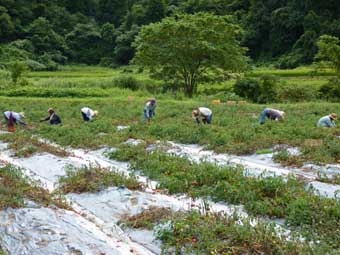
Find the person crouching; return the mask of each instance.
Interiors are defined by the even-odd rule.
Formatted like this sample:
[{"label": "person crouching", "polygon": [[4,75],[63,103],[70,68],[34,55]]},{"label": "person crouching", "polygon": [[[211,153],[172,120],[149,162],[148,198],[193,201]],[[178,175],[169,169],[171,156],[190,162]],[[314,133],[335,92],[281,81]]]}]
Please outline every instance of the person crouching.
[{"label": "person crouching", "polygon": [[285,112],[283,111],[278,110],[270,108],[265,108],[261,114],[260,119],[260,124],[264,124],[267,118],[271,120],[280,121],[282,121],[283,120],[285,116]]},{"label": "person crouching", "polygon": [[91,121],[95,117],[98,115],[98,111],[95,111],[88,107],[84,107],[81,109],[81,113],[84,121],[87,122]]},{"label": "person crouching", "polygon": [[200,120],[201,121],[205,124],[211,124],[212,120],[212,111],[208,108],[204,107],[200,107],[198,108],[193,110],[192,113],[192,118],[198,123],[196,124],[200,124]]},{"label": "person crouching", "polygon": [[150,122],[153,117],[155,116],[155,110],[157,105],[156,103],[156,99],[152,98],[153,99],[148,100],[145,105],[144,108],[144,122],[146,121]]},{"label": "person crouching", "polygon": [[325,116],[319,119],[318,124],[317,122],[317,127],[323,127],[332,128],[336,126],[335,121],[337,119],[337,115],[334,113],[331,114],[326,116]]},{"label": "person crouching", "polygon": [[49,108],[48,111],[49,116],[41,120],[40,121],[40,122],[47,121],[51,125],[57,125],[62,124],[61,118],[56,114],[54,109],[53,108]]}]

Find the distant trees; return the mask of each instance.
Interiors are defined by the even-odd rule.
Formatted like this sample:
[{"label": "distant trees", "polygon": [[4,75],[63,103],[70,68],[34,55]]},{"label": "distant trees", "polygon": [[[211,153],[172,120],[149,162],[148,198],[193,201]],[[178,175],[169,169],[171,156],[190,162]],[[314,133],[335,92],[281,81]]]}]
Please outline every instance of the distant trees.
[{"label": "distant trees", "polygon": [[324,35],[319,38],[317,45],[319,50],[316,56],[316,60],[319,60],[324,61],[330,64],[336,71],[339,76],[340,76],[340,42],[339,38],[332,36],[326,35]]},{"label": "distant trees", "polygon": [[[159,22],[164,18],[179,13],[194,14],[200,12],[208,12],[219,16],[232,15],[234,22],[240,25],[245,32],[241,43],[249,49],[248,55],[256,61],[272,62],[281,68],[291,68],[303,64],[312,62],[317,51],[317,40],[321,35],[326,34],[340,38],[340,6],[337,0],[320,1],[316,0],[175,0],[48,0],[0,0],[0,44],[10,44],[18,40],[29,40],[34,47],[28,53],[33,55],[34,61],[41,61],[42,57],[49,62],[64,63],[68,57],[68,61],[96,64],[100,63],[120,65],[129,63],[135,53],[132,43],[142,26]],[[80,42],[75,34],[84,27],[91,28],[84,37],[85,42]],[[89,54],[84,53],[83,46],[89,46]],[[92,59],[86,61],[86,55]]]},{"label": "distant trees", "polygon": [[143,27],[135,42],[137,51],[134,60],[135,63],[150,69],[151,72],[163,79],[168,79],[173,81],[182,83],[186,94],[191,97],[196,92],[198,83],[202,77],[220,71],[227,71],[238,72],[246,69],[247,63],[247,59],[245,56],[246,49],[240,46],[239,39],[241,35],[241,28],[233,23],[230,17],[226,16],[218,16],[206,13],[200,13],[193,15],[189,15],[185,14],[174,17],[167,18],[159,23],[154,23]]}]

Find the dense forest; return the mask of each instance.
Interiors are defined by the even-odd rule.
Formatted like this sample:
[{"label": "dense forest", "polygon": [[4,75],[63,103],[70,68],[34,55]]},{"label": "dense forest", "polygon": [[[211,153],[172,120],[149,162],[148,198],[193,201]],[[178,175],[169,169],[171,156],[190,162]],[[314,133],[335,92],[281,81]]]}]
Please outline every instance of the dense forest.
[{"label": "dense forest", "polygon": [[291,68],[301,64],[307,64],[312,62],[317,50],[316,42],[319,37],[324,34],[340,37],[340,6],[338,0],[185,0],[35,0],[0,0],[0,63],[8,62],[14,60],[25,60],[33,70],[54,69],[58,64],[73,63],[98,64],[109,66],[127,65],[134,55],[133,41],[143,25],[160,21],[165,17],[180,13],[210,12],[219,15],[231,15],[236,22],[241,25],[245,32],[241,43],[249,49],[248,54],[256,63],[271,62],[280,68]]}]

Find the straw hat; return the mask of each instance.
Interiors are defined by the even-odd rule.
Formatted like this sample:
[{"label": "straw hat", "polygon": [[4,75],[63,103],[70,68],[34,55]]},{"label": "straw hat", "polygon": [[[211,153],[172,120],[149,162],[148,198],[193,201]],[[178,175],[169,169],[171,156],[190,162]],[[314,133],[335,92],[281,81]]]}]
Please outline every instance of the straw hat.
[{"label": "straw hat", "polygon": [[54,113],[54,109],[53,108],[49,108],[48,111],[48,113]]},{"label": "straw hat", "polygon": [[337,118],[337,114],[335,113],[331,113],[330,118],[334,120],[338,119]]},{"label": "straw hat", "polygon": [[21,118],[25,118],[25,113],[24,112],[20,112],[19,115]]},{"label": "straw hat", "polygon": [[92,113],[95,113],[92,115],[97,116],[99,112],[96,110]]},{"label": "straw hat", "polygon": [[192,117],[195,118],[199,116],[199,111],[200,110],[196,109],[192,111]]}]

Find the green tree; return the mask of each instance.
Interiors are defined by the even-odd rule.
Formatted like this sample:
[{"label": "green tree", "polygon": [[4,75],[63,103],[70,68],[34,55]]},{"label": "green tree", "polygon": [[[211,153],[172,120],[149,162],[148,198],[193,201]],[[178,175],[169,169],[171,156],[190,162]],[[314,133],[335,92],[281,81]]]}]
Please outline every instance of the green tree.
[{"label": "green tree", "polygon": [[89,64],[95,64],[99,63],[100,57],[101,38],[101,34],[98,28],[95,24],[90,23],[88,24],[80,24],[76,25],[74,29],[70,33],[66,35],[66,42],[70,50],[70,55],[72,60],[76,62],[84,63]]},{"label": "green tree", "polygon": [[184,92],[191,98],[197,89],[197,85],[202,76],[218,69],[233,72],[238,72],[246,69],[247,63],[247,57],[245,57],[246,48],[241,47],[238,39],[241,34],[240,27],[232,23],[230,16],[217,16],[207,13],[200,13],[193,15],[189,15],[185,14],[174,17],[165,18],[161,23],[154,23],[143,27],[135,42],[136,50],[137,50],[134,61],[137,64],[150,69],[153,74],[160,74],[162,78],[167,77],[177,81],[182,80],[184,87]]},{"label": "green tree", "polygon": [[319,39],[317,43],[318,48],[319,50],[315,58],[316,60],[325,62],[326,63],[330,64],[336,71],[339,76],[340,74],[340,42],[339,38],[332,36],[326,35],[322,35]]},{"label": "green tree", "polygon": [[[0,37],[0,42],[7,41],[14,32],[15,30],[15,28],[10,16],[5,11],[6,9],[0,6]],[[3,10],[3,13],[1,13],[2,12]]]},{"label": "green tree", "polygon": [[23,62],[15,62],[9,66],[9,70],[11,74],[11,78],[15,85],[17,82],[28,69],[27,65]]}]

